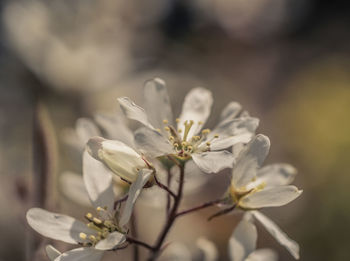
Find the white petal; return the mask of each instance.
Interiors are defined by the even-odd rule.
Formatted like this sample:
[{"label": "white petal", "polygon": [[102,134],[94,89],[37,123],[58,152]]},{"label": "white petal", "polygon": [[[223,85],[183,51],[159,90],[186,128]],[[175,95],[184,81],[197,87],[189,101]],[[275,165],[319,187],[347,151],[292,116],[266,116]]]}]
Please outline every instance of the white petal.
[{"label": "white petal", "polygon": [[94,118],[98,125],[106,132],[107,136],[109,139],[118,140],[122,142],[131,147],[134,147],[134,136],[132,132],[127,126],[125,122],[121,117],[115,116],[110,116],[98,114]]},{"label": "white petal", "polygon": [[260,249],[256,250],[248,256],[248,258],[244,261],[276,261],[278,260],[278,256],[276,252],[271,249]]},{"label": "white petal", "polygon": [[216,134],[218,134],[220,138],[225,138],[230,136],[243,134],[250,133],[251,135],[255,134],[255,132],[259,124],[259,119],[250,117],[242,117],[238,118],[219,123],[212,131],[208,136],[208,139],[210,139]]},{"label": "white petal", "polygon": [[120,226],[124,226],[128,223],[132,213],[134,204],[135,204],[137,199],[140,194],[142,189],[149,179],[153,171],[149,169],[143,169],[139,171],[138,176],[135,182],[134,181],[130,187],[128,194],[128,198],[125,205],[122,215],[119,222]]},{"label": "white petal", "polygon": [[275,186],[286,185],[290,184],[294,179],[297,173],[297,170],[292,166],[288,164],[271,164],[273,165],[268,165],[258,170],[257,175],[258,179],[266,183],[266,186],[269,187]]},{"label": "white petal", "polygon": [[287,248],[287,249],[292,255],[295,259],[299,259],[299,245],[293,240],[288,237],[274,222],[260,212],[258,211],[251,211],[251,212],[254,216],[266,229],[280,244]]},{"label": "white petal", "polygon": [[211,142],[210,149],[214,151],[219,150],[221,150],[232,146],[239,143],[247,143],[251,140],[252,136],[252,134],[248,133],[244,133],[246,134],[237,135],[224,138],[218,137],[220,138],[215,139]]},{"label": "white petal", "polygon": [[232,168],[233,164],[234,164],[235,160],[231,152],[225,151],[209,151],[211,152],[197,153],[192,154],[192,158],[193,160],[202,171],[208,173],[216,173],[224,169],[228,168]]},{"label": "white petal", "polygon": [[79,118],[76,123],[76,131],[81,143],[85,144],[90,138],[95,136],[99,136],[101,135],[99,130],[93,121],[89,119],[85,118]]},{"label": "white petal", "polygon": [[121,97],[123,98],[118,98],[118,101],[122,110],[124,114],[127,118],[132,119],[138,121],[143,124],[147,127],[154,129],[154,128],[150,123],[147,115],[144,109],[135,104],[134,102],[127,97]]},{"label": "white petal", "polygon": [[290,186],[281,186],[264,189],[260,191],[251,193],[243,197],[239,202],[240,206],[244,208],[251,209],[256,209],[264,207],[277,207],[285,205],[292,201],[301,195],[302,191],[297,189],[297,187],[288,185]]},{"label": "white petal", "polygon": [[83,156],[83,177],[87,192],[92,203],[95,208],[100,207],[107,207],[108,211],[112,211],[114,203],[113,180],[112,175],[108,169],[99,161],[95,159],[86,151],[84,151]]},{"label": "white petal", "polygon": [[35,230],[42,235],[49,238],[62,241],[68,243],[76,244],[81,241],[78,235],[82,232],[88,234],[95,234],[95,232],[87,227],[83,222],[79,221],[74,218],[64,215],[47,211],[43,209],[37,208],[32,208],[27,212],[26,216],[28,224]]},{"label": "white petal", "polygon": [[138,170],[147,167],[147,166],[141,155],[137,153],[134,149],[119,141],[115,140],[106,140],[100,137],[95,137],[90,139],[87,145],[88,152],[96,159],[100,160],[108,166],[115,174],[124,179],[130,182],[135,181],[138,174]]},{"label": "white petal", "polygon": [[262,165],[265,159],[268,154],[270,146],[270,140],[265,136],[260,134],[255,136],[251,142],[247,146],[240,154],[236,164],[233,170],[232,182],[236,189],[247,185],[256,175],[257,171]]},{"label": "white petal", "polygon": [[106,239],[100,241],[96,244],[95,248],[99,250],[110,250],[119,245],[125,242],[126,238],[124,234],[121,233],[116,231],[117,232],[110,233],[107,237]]},{"label": "white petal", "polygon": [[240,104],[237,102],[230,102],[223,110],[221,113],[220,117],[220,121],[224,121],[233,119],[237,117],[240,112],[242,108],[241,104]]},{"label": "white petal", "polygon": [[173,119],[171,107],[169,98],[167,90],[165,83],[162,79],[158,78],[153,78],[155,79],[150,80],[145,83],[144,90],[144,95],[146,107],[147,114],[152,125],[158,128],[163,129],[163,120],[167,120],[171,126],[173,123]]},{"label": "white petal", "polygon": [[219,256],[218,250],[213,242],[203,237],[201,237],[197,239],[196,244],[198,248],[202,251],[203,255],[203,261],[214,261],[218,260]]},{"label": "white petal", "polygon": [[250,253],[254,251],[256,247],[257,235],[257,229],[248,216],[247,218],[243,218],[237,226],[234,231],[229,241],[229,253],[231,261],[244,261]]},{"label": "white petal", "polygon": [[47,245],[45,248],[46,253],[48,257],[51,261],[54,261],[57,257],[61,255],[61,252],[59,251],[51,245]]},{"label": "white petal", "polygon": [[55,259],[55,261],[100,261],[104,253],[103,251],[97,250],[91,247],[87,247],[89,248],[77,248],[64,253]]},{"label": "white petal", "polygon": [[160,133],[158,131],[143,127],[143,128],[138,129],[135,133],[135,141],[136,145],[142,153],[151,157],[156,157],[164,155],[166,155],[174,153],[173,147],[167,139]]},{"label": "white petal", "polygon": [[183,105],[179,123],[178,125],[178,129],[182,129],[184,132],[184,122],[193,120],[194,123],[188,134],[188,137],[191,137],[199,132],[203,125],[197,123],[201,122],[205,123],[210,114],[211,108],[213,101],[212,95],[210,91],[206,89],[198,87],[191,90],[186,96]]},{"label": "white petal", "polygon": [[81,175],[73,173],[74,172],[65,171],[67,172],[62,173],[60,177],[60,187],[63,193],[66,197],[79,204],[88,207],[92,206],[84,183],[83,178]]},{"label": "white petal", "polygon": [[[185,173],[184,192],[185,195],[192,195],[196,193],[211,179],[211,175],[203,175],[203,173],[193,160],[190,160],[186,162],[185,169]],[[179,168],[175,165],[173,167],[171,171],[173,174],[177,173],[176,176],[180,175],[179,174]],[[175,178],[173,182],[177,182]]]}]

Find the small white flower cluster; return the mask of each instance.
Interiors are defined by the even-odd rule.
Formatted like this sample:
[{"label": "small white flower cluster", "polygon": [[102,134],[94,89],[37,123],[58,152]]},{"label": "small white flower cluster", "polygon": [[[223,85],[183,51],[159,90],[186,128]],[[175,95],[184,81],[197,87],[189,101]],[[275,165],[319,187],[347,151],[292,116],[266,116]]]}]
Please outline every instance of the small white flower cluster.
[{"label": "small white flower cluster", "polygon": [[[266,249],[255,250],[257,238],[257,231],[252,219],[258,220],[277,241],[288,249],[295,259],[299,259],[299,246],[284,233],[277,225],[258,210],[265,207],[276,207],[285,205],[298,197],[302,192],[290,184],[295,176],[296,170],[288,164],[275,164],[262,167],[263,163],[269,152],[270,144],[268,137],[255,133],[259,120],[251,116],[236,102],[229,103],[222,112],[218,124],[212,131],[203,127],[209,116],[213,101],[211,92],[203,88],[194,88],[186,96],[180,116],[174,121],[167,91],[163,80],[157,78],[147,82],[144,87],[145,110],[126,97],[118,99],[123,112],[127,118],[137,121],[144,125],[132,133],[120,118],[109,118],[98,116],[96,121],[110,139],[102,138],[96,125],[87,119],[79,119],[77,127],[77,135],[86,145],[83,155],[83,179],[88,198],[96,211],[95,215],[89,213],[85,214],[86,224],[71,217],[37,208],[30,209],[27,213],[27,219],[30,226],[45,237],[80,245],[77,249],[61,253],[49,245],[46,250],[50,259],[56,261],[69,261],[78,260],[97,261],[102,258],[104,251],[114,251],[132,244],[138,244],[149,249],[151,253],[149,260],[155,260],[159,255],[165,239],[176,218],[207,207],[217,205],[223,208],[210,218],[216,217],[237,210],[244,211],[243,218],[234,231],[229,241],[229,255],[232,261],[277,260],[277,256],[272,250]],[[141,192],[152,186],[159,187],[168,193],[167,212],[167,221],[154,246],[140,241],[129,236],[128,224],[133,212],[134,205]],[[185,177],[192,174],[186,172],[185,166],[191,162],[201,171],[207,173],[217,173],[224,169],[232,169],[232,179],[220,199],[180,212],[179,208],[183,194]],[[218,254],[214,244],[202,238],[197,242],[206,260],[218,260]],[[175,251],[176,255],[170,255],[170,260],[191,260],[190,255],[184,256],[186,251]],[[116,196],[115,191],[116,183],[128,190],[124,196]],[[168,184],[164,185],[158,176],[163,172],[167,172]],[[171,178],[176,175],[176,186],[171,186]],[[176,173],[172,172],[173,167],[181,170]],[[68,187],[70,182],[64,182]],[[168,253],[172,252],[169,246]]]}]

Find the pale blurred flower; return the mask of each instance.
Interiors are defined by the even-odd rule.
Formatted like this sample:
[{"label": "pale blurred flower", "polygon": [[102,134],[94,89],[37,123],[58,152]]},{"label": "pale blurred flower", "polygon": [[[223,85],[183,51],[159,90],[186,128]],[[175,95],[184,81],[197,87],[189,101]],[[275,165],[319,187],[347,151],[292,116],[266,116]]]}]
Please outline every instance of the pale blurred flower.
[{"label": "pale blurred flower", "polygon": [[176,120],[177,124],[177,128],[174,127],[172,112],[165,82],[158,78],[146,82],[144,89],[144,95],[146,103],[146,110],[138,106],[127,97],[119,98],[118,100],[123,111],[128,118],[138,121],[146,126],[135,131],[135,143],[141,152],[152,157],[157,157],[171,155],[181,160],[187,160],[192,159],[201,170],[208,173],[216,173],[223,169],[232,167],[235,160],[232,153],[224,149],[240,143],[246,143],[250,140],[258,125],[258,119],[247,116],[240,117],[241,111],[241,105],[235,102],[231,102],[223,111],[221,115],[220,121],[216,128],[212,131],[208,129],[201,130],[206,121],[209,116],[213,100],[211,92],[208,90],[200,87],[192,89],[187,95],[185,99],[180,117]]},{"label": "pale blurred flower", "polygon": [[[102,163],[94,159],[85,151],[83,163],[85,185],[91,202],[97,211],[97,217],[94,217],[91,213],[87,213],[84,217],[90,221],[87,225],[76,219],[65,215],[54,213],[38,208],[32,208],[27,213],[27,220],[30,226],[39,233],[47,237],[69,243],[82,245],[83,247],[69,251],[60,255],[57,260],[75,260],[79,258],[86,260],[99,260],[102,258],[104,251],[112,250],[123,244],[126,239],[125,235],[126,231],[124,227],[130,219],[133,207],[141,190],[151,175],[151,170],[140,170],[139,174],[135,182],[131,186],[128,194],[128,198],[120,217],[119,212],[115,212],[114,207],[115,202],[113,190],[113,182],[111,173],[107,171]],[[53,251],[50,247],[47,251],[50,256],[54,256],[59,253]]]},{"label": "pale blurred flower", "polygon": [[231,261],[278,261],[277,254],[273,250],[267,249],[262,249],[256,250],[257,236],[257,229],[253,223],[251,213],[246,213],[243,218],[237,226],[234,231],[229,240],[229,255]]},{"label": "pale blurred flower", "polygon": [[284,233],[274,223],[261,213],[255,210],[256,209],[267,207],[277,207],[285,205],[299,197],[302,191],[289,184],[293,181],[297,171],[291,166],[287,164],[279,164],[269,165],[262,168],[263,163],[269,151],[270,146],[270,142],[267,136],[259,134],[253,138],[251,142],[242,150],[233,169],[231,183],[227,195],[227,203],[244,210],[253,210],[249,212],[265,226],[265,227],[276,239],[280,243],[286,247],[295,258],[299,259],[299,247],[297,243],[292,240]]}]

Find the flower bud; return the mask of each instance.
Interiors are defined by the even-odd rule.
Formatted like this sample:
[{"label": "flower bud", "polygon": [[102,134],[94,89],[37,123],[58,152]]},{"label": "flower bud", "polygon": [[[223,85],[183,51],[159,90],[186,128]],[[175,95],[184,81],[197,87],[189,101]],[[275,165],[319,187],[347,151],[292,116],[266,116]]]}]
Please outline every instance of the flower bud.
[{"label": "flower bud", "polygon": [[137,153],[134,149],[119,141],[115,140],[107,140],[101,137],[93,137],[88,141],[87,146],[87,150],[91,156],[98,160],[102,162],[114,173],[123,179],[130,182],[134,182],[136,180],[139,170],[144,168],[148,168],[147,164],[143,159],[141,155]]}]

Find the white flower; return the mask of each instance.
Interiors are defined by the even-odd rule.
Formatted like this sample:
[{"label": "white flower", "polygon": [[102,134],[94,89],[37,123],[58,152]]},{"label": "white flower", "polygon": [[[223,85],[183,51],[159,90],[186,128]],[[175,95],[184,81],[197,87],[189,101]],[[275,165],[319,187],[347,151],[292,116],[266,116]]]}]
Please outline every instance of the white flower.
[{"label": "white flower", "polygon": [[[27,213],[27,221],[31,227],[43,236],[68,243],[81,245],[83,246],[61,254],[53,259],[56,261],[66,261],[81,260],[96,261],[102,258],[104,251],[112,250],[123,244],[126,240],[125,231],[124,227],[128,222],[131,216],[132,210],[136,200],[139,195],[141,190],[146,183],[150,176],[152,171],[147,169],[138,171],[140,172],[135,182],[130,187],[128,198],[121,217],[114,212],[114,198],[112,176],[110,172],[106,170],[102,163],[94,159],[85,151],[83,158],[83,165],[84,179],[89,198],[92,204],[97,210],[97,217],[88,212],[84,217],[90,222],[86,224],[74,218],[65,215],[54,213],[38,208],[32,208]],[[49,249],[50,255],[55,257],[55,252]]]},{"label": "white flower", "polygon": [[269,249],[262,249],[256,250],[257,234],[257,230],[255,226],[252,222],[252,218],[250,213],[246,213],[243,218],[237,226],[231,236],[229,240],[229,255],[231,261],[277,261],[277,254],[273,251]]},{"label": "white flower", "polygon": [[235,102],[231,102],[222,112],[219,123],[213,131],[207,129],[201,130],[209,116],[213,100],[211,92],[208,90],[200,87],[192,89],[185,98],[180,117],[176,120],[177,126],[174,125],[172,112],[166,87],[164,81],[158,78],[146,82],[144,89],[144,93],[146,104],[146,110],[138,106],[127,97],[119,98],[118,100],[125,115],[129,118],[138,121],[146,126],[135,131],[135,143],[144,154],[156,157],[167,155],[172,155],[180,159],[186,160],[192,158],[201,170],[208,173],[216,173],[223,169],[232,167],[234,160],[232,153],[223,149],[227,148],[239,143],[246,143],[250,140],[258,125],[258,119],[247,116],[246,113],[241,113],[241,105]]},{"label": "white flower", "polygon": [[[302,191],[297,189],[295,186],[289,185],[293,180],[296,174],[296,170],[291,166],[287,164],[275,164],[262,167],[264,161],[269,152],[270,144],[268,137],[260,134],[253,138],[251,142],[241,152],[233,169],[231,183],[228,192],[228,201],[243,210],[253,210],[265,207],[276,207],[285,205],[292,201],[301,195]],[[250,211],[256,219],[258,219],[265,227],[276,239],[280,243],[286,247],[293,256],[297,259],[299,258],[299,248],[298,244],[289,238],[274,223],[261,213],[257,211]]]},{"label": "white flower", "polygon": [[114,173],[124,180],[131,183],[137,179],[139,171],[143,169],[150,169],[151,165],[142,155],[137,152],[132,148],[121,142],[117,140],[107,140],[101,137],[94,137],[88,140],[87,146],[87,150],[91,156],[98,160],[102,162]]},{"label": "white flower", "polygon": [[[86,118],[79,118],[76,122],[75,129],[67,129],[64,133],[64,141],[73,148],[75,153],[71,156],[81,157],[81,154],[89,139],[96,136],[101,136],[103,131],[105,137],[112,139],[116,139],[123,142],[131,147],[135,147],[133,135],[132,131],[127,127],[123,118],[117,115],[115,116],[96,114],[93,120]],[[86,206],[90,205],[88,198],[86,189],[81,175],[70,171],[66,171],[60,175],[60,186],[63,193],[67,197],[77,203]],[[117,196],[121,196],[129,189],[129,184],[116,176],[114,176],[114,191]],[[75,161],[79,161],[78,157]]]}]

